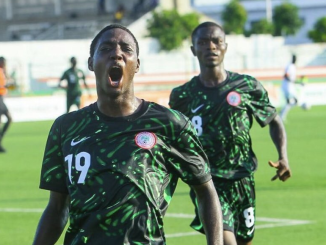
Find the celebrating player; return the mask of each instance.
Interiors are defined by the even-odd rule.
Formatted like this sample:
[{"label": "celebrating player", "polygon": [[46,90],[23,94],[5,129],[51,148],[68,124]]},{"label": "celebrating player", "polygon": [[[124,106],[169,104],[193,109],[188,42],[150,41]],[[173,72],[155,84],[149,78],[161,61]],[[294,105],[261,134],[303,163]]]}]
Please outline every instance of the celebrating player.
[{"label": "celebrating player", "polygon": [[119,245],[128,244],[132,245],[141,244],[166,245],[163,228],[163,218],[176,187],[178,178],[192,186],[198,200],[199,212],[207,238],[207,245],[222,245],[222,221],[220,204],[212,181],[207,159],[190,121],[179,112],[135,97],[133,83],[134,76],[140,68],[138,41],[127,28],[117,24],[105,27],[93,39],[90,50],[89,69],[95,73],[98,98],[96,103],[71,113],[65,114],[56,119],[50,131],[45,150],[41,174],[40,188],[50,190],[49,202],[40,220],[33,245],[55,244],[64,228],[69,216],[70,224],[65,236],[64,244],[82,245],[86,244],[97,245],[110,244]]},{"label": "celebrating player", "polygon": [[[195,28],[192,34],[192,53],[197,57],[200,68],[200,74],[194,77],[187,83],[174,89],[171,94],[169,104],[172,108],[178,110],[190,118],[196,130],[205,151],[209,159],[213,181],[221,202],[223,217],[224,245],[244,244],[249,245],[253,239],[255,227],[255,192],[254,173],[257,167],[257,159],[252,149],[250,136],[249,132],[253,122],[253,117],[263,127],[269,124],[271,137],[277,149],[279,158],[275,163],[270,161],[270,165],[277,168],[277,173],[271,180],[279,179],[283,181],[287,180],[291,175],[288,162],[285,130],[281,120],[275,109],[270,103],[267,92],[255,78],[225,70],[223,61],[227,48],[224,31],[222,27],[213,22],[204,22]],[[198,231],[205,232],[198,216],[198,209],[196,209],[196,217],[191,226]],[[190,194],[195,205],[197,202],[193,188]]]}]

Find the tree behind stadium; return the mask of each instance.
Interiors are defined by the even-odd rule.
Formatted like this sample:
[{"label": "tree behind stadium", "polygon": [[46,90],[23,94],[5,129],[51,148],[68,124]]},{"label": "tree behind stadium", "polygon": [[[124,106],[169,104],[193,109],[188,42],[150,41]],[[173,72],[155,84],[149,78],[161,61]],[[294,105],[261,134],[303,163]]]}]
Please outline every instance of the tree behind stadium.
[{"label": "tree behind stadium", "polygon": [[313,41],[317,43],[318,42],[326,42],[326,15],[325,17],[319,18],[314,25],[314,28],[308,32],[308,34],[309,38],[313,40]]},{"label": "tree behind stadium", "polygon": [[283,36],[292,35],[296,34],[303,24],[303,22],[300,18],[298,14],[298,8],[297,6],[287,2],[285,2],[280,5],[276,6],[273,11],[274,34],[274,36]]},{"label": "tree behind stadium", "polygon": [[222,13],[223,26],[226,34],[241,34],[245,33],[245,24],[247,20],[247,13],[245,9],[238,0],[232,0],[230,3],[225,6],[225,8]]},{"label": "tree behind stadium", "polygon": [[149,19],[147,23],[147,28],[149,32],[148,37],[157,38],[160,44],[160,49],[165,51],[169,51],[180,48],[182,45],[183,41],[188,39],[192,31],[199,23],[199,15],[195,13],[190,13],[181,15],[175,10],[164,10],[162,11],[157,11],[153,12],[152,18]]}]

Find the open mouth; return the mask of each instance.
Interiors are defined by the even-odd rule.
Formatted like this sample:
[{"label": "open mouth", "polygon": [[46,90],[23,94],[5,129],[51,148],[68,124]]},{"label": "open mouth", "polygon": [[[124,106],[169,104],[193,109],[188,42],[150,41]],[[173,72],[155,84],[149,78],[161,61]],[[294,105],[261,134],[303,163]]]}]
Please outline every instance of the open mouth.
[{"label": "open mouth", "polygon": [[213,57],[215,57],[219,56],[215,53],[209,53],[204,56],[208,58]]},{"label": "open mouth", "polygon": [[123,73],[122,70],[122,68],[118,66],[114,66],[110,69],[109,74],[109,80],[112,86],[116,87],[119,86],[119,82],[121,81]]}]

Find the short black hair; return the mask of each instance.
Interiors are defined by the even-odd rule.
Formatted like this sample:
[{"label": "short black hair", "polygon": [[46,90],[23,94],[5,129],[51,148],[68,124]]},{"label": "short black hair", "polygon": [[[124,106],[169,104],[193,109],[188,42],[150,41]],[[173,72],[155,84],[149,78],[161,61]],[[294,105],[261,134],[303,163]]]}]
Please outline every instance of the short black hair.
[{"label": "short black hair", "polygon": [[194,43],[194,39],[199,29],[209,27],[214,26],[220,29],[225,33],[224,28],[218,24],[214,22],[206,21],[208,22],[204,22],[200,24],[193,30],[191,35],[192,43]]},{"label": "short black hair", "polygon": [[117,28],[121,29],[129,33],[132,37],[133,38],[136,45],[136,52],[138,57],[139,55],[139,46],[137,40],[130,30],[126,27],[122,25],[118,24],[112,24],[103,28],[95,37],[92,41],[91,43],[90,50],[90,55],[92,58],[95,52],[95,48],[97,43],[99,39],[102,35],[102,34],[108,30],[112,29]]}]

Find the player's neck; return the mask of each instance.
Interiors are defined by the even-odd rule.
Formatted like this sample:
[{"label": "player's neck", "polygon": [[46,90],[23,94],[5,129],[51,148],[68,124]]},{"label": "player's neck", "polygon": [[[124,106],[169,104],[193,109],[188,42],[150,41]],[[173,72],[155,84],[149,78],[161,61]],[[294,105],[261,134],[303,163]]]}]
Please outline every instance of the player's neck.
[{"label": "player's neck", "polygon": [[129,99],[123,98],[118,98],[114,99],[108,98],[104,100],[102,99],[103,100],[98,99],[97,104],[100,111],[104,114],[111,117],[122,117],[131,115],[137,111],[140,107],[142,100],[134,96],[133,97]]},{"label": "player's neck", "polygon": [[222,69],[205,69],[204,73],[202,70],[199,76],[201,83],[206,87],[215,87],[224,82],[227,78],[227,73],[224,68]]}]

